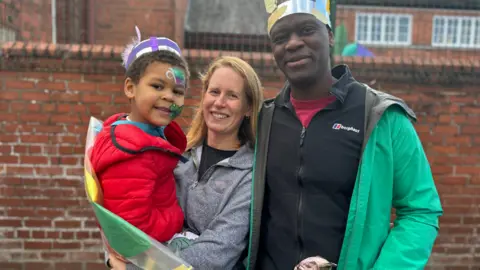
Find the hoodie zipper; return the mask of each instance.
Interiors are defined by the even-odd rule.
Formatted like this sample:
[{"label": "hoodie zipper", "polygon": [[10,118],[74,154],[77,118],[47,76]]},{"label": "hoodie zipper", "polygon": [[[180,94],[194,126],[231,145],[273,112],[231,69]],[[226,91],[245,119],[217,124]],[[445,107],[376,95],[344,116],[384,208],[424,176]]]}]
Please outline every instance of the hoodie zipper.
[{"label": "hoodie zipper", "polygon": [[192,184],[193,185],[190,185],[189,189],[193,189],[198,185],[199,179],[198,172],[199,174],[199,166],[198,161],[196,157],[196,154],[192,152],[192,158],[197,174],[197,176]]},{"label": "hoodie zipper", "polygon": [[[185,206],[183,210],[184,214],[184,223],[186,223],[186,227],[191,228],[193,228],[192,227],[187,217],[187,213],[188,209],[187,210],[188,200],[188,192],[186,192],[185,195]],[[191,153],[191,157],[198,174],[198,161],[197,161],[194,153],[192,152]],[[189,189],[193,189],[198,183],[198,177],[196,177],[194,183],[187,188]],[[189,150],[191,151],[193,150]]]},{"label": "hoodie zipper", "polygon": [[[223,165],[218,165],[218,163],[213,165],[205,171],[203,175],[201,176],[198,175],[199,171],[199,165],[200,165],[195,152],[192,152],[191,155],[193,163],[197,173],[197,176],[194,181],[194,182],[187,188],[191,190],[195,189],[198,185],[201,180],[207,175],[209,175],[210,171],[214,170],[215,167],[222,166]],[[185,202],[184,217],[188,217],[187,213],[188,197],[188,192],[186,192],[185,198]],[[185,218],[186,222],[186,224],[189,228],[193,228],[189,222],[188,223],[188,218]]]},{"label": "hoodie zipper", "polygon": [[301,176],[303,169],[303,146],[306,133],[306,129],[302,124],[302,130],[300,135],[299,152],[299,166],[297,172],[297,177],[299,192],[299,196],[297,206],[297,239],[299,248],[298,261],[302,261],[304,254],[304,242],[302,237],[303,219],[303,181]]},{"label": "hoodie zipper", "polygon": [[197,176],[194,181],[190,186],[189,188],[192,190],[197,186],[199,182],[201,182],[206,175],[209,175],[210,171],[214,169],[215,167],[219,166],[218,163],[211,166],[202,174],[204,175],[198,175],[199,171],[199,165],[200,165],[196,157],[195,153],[192,153],[192,159],[194,163],[197,174]]},{"label": "hoodie zipper", "polygon": [[[192,190],[196,188],[198,184],[207,173],[215,167],[218,165],[216,164],[211,166],[201,177],[198,175],[199,171],[199,163],[196,157],[197,157],[195,152],[192,152],[191,156],[197,173],[197,176],[194,181],[188,188],[188,189]],[[188,203],[188,193],[190,192],[186,192],[185,199],[184,216],[188,217],[187,211],[188,211],[187,207]],[[185,218],[186,224],[188,228],[192,229],[193,227],[190,223],[188,218]]]}]

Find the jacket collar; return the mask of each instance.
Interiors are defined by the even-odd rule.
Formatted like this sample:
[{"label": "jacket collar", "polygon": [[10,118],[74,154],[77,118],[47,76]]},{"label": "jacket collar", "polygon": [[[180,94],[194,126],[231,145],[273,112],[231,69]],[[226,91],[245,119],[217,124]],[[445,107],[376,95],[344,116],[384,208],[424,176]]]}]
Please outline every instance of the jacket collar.
[{"label": "jacket collar", "polygon": [[[231,167],[237,169],[249,169],[253,168],[253,157],[254,151],[248,142],[238,149],[236,153],[231,157],[220,162],[216,165],[227,167]],[[200,163],[200,159],[202,155],[203,146],[201,144],[200,146],[194,147],[188,151],[188,155],[193,159],[195,165],[198,167]]]},{"label": "jacket collar", "polygon": [[[337,81],[333,84],[331,88],[330,93],[335,96],[340,103],[343,104],[348,94],[349,87],[348,87],[351,83],[355,81],[347,65],[338,65],[331,70],[332,75]],[[290,101],[290,95],[291,89],[290,84],[287,80],[280,93],[275,99],[275,103],[280,106],[285,106],[289,107]]]}]

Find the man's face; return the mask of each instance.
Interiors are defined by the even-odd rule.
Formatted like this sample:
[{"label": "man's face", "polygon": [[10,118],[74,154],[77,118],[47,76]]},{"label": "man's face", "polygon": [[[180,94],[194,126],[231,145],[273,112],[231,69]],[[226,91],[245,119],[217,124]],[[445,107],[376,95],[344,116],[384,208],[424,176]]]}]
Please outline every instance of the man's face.
[{"label": "man's face", "polygon": [[329,72],[330,68],[330,46],[333,46],[333,37],[331,33],[324,24],[319,21],[313,16],[309,14],[293,14],[279,20],[272,28],[270,38],[274,57],[278,66],[292,84],[301,85],[306,85],[315,83],[317,78],[325,72]]}]

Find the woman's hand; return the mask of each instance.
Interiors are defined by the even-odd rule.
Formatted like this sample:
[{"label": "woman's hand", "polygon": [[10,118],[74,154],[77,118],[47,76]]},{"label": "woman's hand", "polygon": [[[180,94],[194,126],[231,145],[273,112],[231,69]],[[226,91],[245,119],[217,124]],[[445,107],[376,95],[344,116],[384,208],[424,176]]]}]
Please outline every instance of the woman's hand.
[{"label": "woman's hand", "polygon": [[110,254],[109,257],[109,263],[111,267],[111,269],[116,270],[126,270],[126,264],[125,262],[114,255],[112,254]]}]

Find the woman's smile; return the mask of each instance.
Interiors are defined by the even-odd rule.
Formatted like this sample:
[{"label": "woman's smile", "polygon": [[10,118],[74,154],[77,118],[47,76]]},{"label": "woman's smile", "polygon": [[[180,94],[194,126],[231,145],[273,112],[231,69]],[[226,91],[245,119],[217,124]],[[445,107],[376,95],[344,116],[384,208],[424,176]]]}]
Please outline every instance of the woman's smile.
[{"label": "woman's smile", "polygon": [[220,120],[230,117],[226,114],[217,112],[213,112],[211,113],[214,118]]}]

